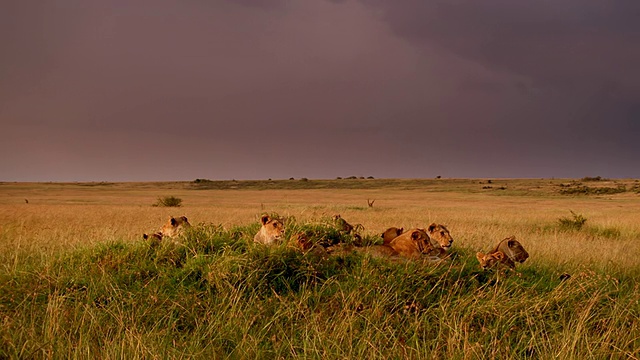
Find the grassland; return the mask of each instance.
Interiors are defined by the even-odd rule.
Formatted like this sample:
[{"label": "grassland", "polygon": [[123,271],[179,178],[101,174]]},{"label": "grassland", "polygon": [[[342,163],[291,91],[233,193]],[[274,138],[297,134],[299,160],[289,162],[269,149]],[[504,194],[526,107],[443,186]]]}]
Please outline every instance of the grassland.
[{"label": "grassland", "polygon": [[[423,358],[483,359],[487,358],[636,359],[640,351],[640,260],[640,199],[637,180],[578,179],[447,179],[401,180],[375,179],[174,182],[165,183],[0,183],[0,358]],[[364,225],[365,242],[373,243],[387,226],[424,227],[432,222],[445,223],[455,238],[452,261],[438,265],[416,262],[399,264],[353,255],[326,259],[302,254],[285,244],[269,249],[250,242],[263,211],[290,217],[287,234],[310,227],[333,233],[328,217],[337,212],[350,222]],[[512,274],[479,271],[474,253],[486,250],[510,234],[517,236],[532,256]],[[177,242],[167,241],[158,246],[143,241],[140,234],[157,230],[169,215],[186,215],[195,227]],[[153,207],[159,196],[174,196],[184,200],[179,208]],[[588,219],[581,228],[566,228],[558,219],[571,218],[571,211]],[[567,273],[572,277],[562,282],[558,276]]]}]

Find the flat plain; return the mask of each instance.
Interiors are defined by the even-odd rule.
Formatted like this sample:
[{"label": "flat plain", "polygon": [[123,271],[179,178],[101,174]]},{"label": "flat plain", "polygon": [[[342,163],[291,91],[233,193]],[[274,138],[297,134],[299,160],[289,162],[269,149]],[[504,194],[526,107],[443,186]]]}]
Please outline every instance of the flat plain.
[{"label": "flat plain", "polygon": [[[374,179],[162,182],[158,183],[0,183],[0,314],[3,324],[0,334],[0,358],[59,357],[145,358],[150,357],[253,358],[257,357],[350,358],[637,358],[640,351],[640,291],[637,279],[640,274],[640,183],[635,179]],[[284,244],[271,249],[251,244],[262,212],[291,218],[292,228],[325,225],[332,214],[339,214],[353,224],[363,224],[365,241],[375,244],[381,232],[390,226],[425,227],[434,222],[447,225],[454,239],[451,259],[439,265],[415,262],[399,264],[358,256],[327,260],[311,258]],[[501,239],[513,235],[525,246],[531,257],[514,272],[483,272],[478,268],[474,253],[489,250]],[[187,216],[195,229],[184,238],[152,250],[141,234],[157,231],[169,216]],[[151,206],[162,196],[182,198],[181,207]]]}]

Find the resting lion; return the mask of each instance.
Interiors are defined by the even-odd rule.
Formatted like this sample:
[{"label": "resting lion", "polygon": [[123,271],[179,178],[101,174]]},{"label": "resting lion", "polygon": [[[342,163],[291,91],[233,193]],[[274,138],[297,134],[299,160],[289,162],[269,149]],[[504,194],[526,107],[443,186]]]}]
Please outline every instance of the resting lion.
[{"label": "resting lion", "polygon": [[273,219],[268,215],[264,214],[266,215],[262,215],[261,220],[262,225],[259,231],[255,234],[254,238],[254,242],[261,243],[266,245],[270,245],[275,243],[279,241],[283,238],[285,229],[283,222],[278,219]]},{"label": "resting lion", "polygon": [[346,220],[342,218],[340,214],[336,214],[332,216],[332,220],[333,220],[338,230],[347,234],[354,234],[354,233],[359,231],[364,230],[364,227],[360,224],[353,225],[349,224]]},{"label": "resting lion", "polygon": [[185,228],[189,228],[191,226],[186,216],[182,216],[177,218],[171,216],[167,222],[162,226],[161,230],[155,233],[151,234],[144,233],[143,236],[144,239],[151,239],[159,243],[164,237],[175,237],[181,234]]},{"label": "resting lion", "polygon": [[381,234],[381,236],[383,239],[383,244],[388,244],[395,238],[403,233],[404,229],[405,228],[390,227]]},{"label": "resting lion", "polygon": [[174,237],[180,235],[184,229],[191,227],[191,225],[188,220],[186,216],[183,216],[175,218],[171,216],[165,225],[164,224],[160,231],[164,237]]},{"label": "resting lion", "polygon": [[150,240],[152,246],[156,246],[160,244],[162,240],[163,236],[162,232],[157,232],[155,233],[150,234],[144,233],[143,235],[143,239],[148,240]]},{"label": "resting lion", "polygon": [[515,269],[516,262],[523,263],[529,256],[529,255],[520,242],[515,239],[515,235],[502,240],[492,251],[486,254],[479,252],[475,255],[481,266],[484,269],[492,267],[498,264],[506,266],[511,269]]},{"label": "resting lion", "polygon": [[454,241],[449,231],[445,226],[440,224],[432,223],[426,230],[429,236],[434,247],[439,247],[445,250],[445,251],[449,249]]},{"label": "resting lion", "polygon": [[401,256],[409,258],[417,258],[423,255],[427,255],[431,256],[438,255],[434,253],[436,250],[432,244],[428,234],[422,229],[417,229],[417,228],[405,232],[393,239],[388,245],[390,247],[394,250]]}]

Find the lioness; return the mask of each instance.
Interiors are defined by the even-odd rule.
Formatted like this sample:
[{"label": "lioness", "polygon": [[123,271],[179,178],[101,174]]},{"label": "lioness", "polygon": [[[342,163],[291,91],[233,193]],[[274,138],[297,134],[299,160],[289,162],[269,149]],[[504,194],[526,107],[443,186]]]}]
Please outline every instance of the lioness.
[{"label": "lioness", "polygon": [[479,252],[475,255],[480,263],[480,264],[483,269],[493,266],[498,263],[505,265],[512,269],[515,269],[515,262],[523,263],[529,256],[529,255],[522,245],[515,239],[515,235],[502,240],[490,253],[486,254]]},{"label": "lioness", "polygon": [[394,250],[401,256],[409,258],[417,258],[421,255],[435,255],[434,252],[435,248],[431,243],[429,236],[423,229],[413,229],[403,233],[392,240],[388,245],[390,247]]},{"label": "lioness", "polygon": [[266,215],[262,215],[261,220],[262,225],[259,231],[255,234],[254,238],[254,242],[270,245],[275,243],[283,238],[285,229],[284,224],[278,219],[273,219],[268,215],[264,214]]},{"label": "lioness", "polygon": [[482,269],[492,268],[498,265],[504,265],[508,267],[513,269],[516,265],[501,251],[497,251],[493,253],[485,254],[478,252],[476,255]]},{"label": "lioness", "polygon": [[390,227],[381,234],[381,236],[383,239],[383,244],[388,244],[395,238],[403,233],[404,229],[405,228],[402,228]]},{"label": "lioness", "polygon": [[360,253],[367,254],[374,257],[382,257],[386,258],[391,257],[397,257],[401,255],[393,248],[387,244],[381,245],[374,245],[362,247],[356,247],[354,250]]},{"label": "lioness", "polygon": [[434,247],[440,247],[445,250],[448,250],[451,246],[453,242],[453,239],[449,231],[445,226],[440,224],[432,223],[426,230],[429,236]]},{"label": "lioness", "polygon": [[338,230],[347,234],[351,234],[358,231],[362,230],[365,228],[360,224],[352,225],[342,218],[340,214],[336,214],[332,216],[332,220],[333,220]]},{"label": "lioness", "polygon": [[192,227],[188,220],[186,216],[183,216],[175,218],[171,216],[165,225],[163,225],[160,232],[164,236],[169,237],[173,237],[177,236],[181,234],[185,228]]},{"label": "lioness", "polygon": [[308,234],[304,232],[301,232],[296,234],[290,238],[290,242],[294,242],[297,248],[302,251],[302,253],[314,256],[318,256],[324,258],[328,257],[328,250],[323,247],[322,245],[316,244],[309,238]]},{"label": "lioness", "polygon": [[152,241],[151,242],[151,245],[155,246],[156,245],[160,244],[160,243],[162,240],[163,236],[162,232],[155,232],[157,233],[150,234],[144,233],[143,235],[143,239]]}]

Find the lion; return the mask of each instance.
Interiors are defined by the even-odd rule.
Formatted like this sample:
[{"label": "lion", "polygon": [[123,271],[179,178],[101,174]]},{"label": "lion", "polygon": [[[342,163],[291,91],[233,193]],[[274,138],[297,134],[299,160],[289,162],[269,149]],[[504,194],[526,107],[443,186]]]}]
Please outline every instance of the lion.
[{"label": "lion", "polygon": [[162,233],[163,237],[175,237],[181,234],[184,229],[191,227],[191,225],[188,220],[186,216],[183,216],[175,218],[171,216],[165,225],[163,225],[160,232]]},{"label": "lion", "polygon": [[476,255],[477,260],[479,261],[480,265],[483,270],[496,267],[497,266],[506,266],[511,269],[515,268],[515,264],[501,251],[496,251],[496,252],[485,254],[478,252]]},{"label": "lion", "polygon": [[157,232],[155,233],[150,234],[144,233],[143,235],[143,239],[152,241],[151,242],[151,245],[156,246],[154,245],[158,245],[161,243],[163,236],[162,232]]},{"label": "lion", "polygon": [[349,234],[355,234],[355,232],[359,231],[364,230],[364,227],[360,224],[352,225],[342,218],[340,214],[336,214],[332,216],[332,220],[333,220],[338,230],[344,233]]},{"label": "lion", "polygon": [[275,243],[279,241],[284,237],[285,227],[282,221],[278,219],[273,219],[268,215],[264,214],[266,215],[262,215],[261,220],[262,225],[259,231],[255,234],[254,238],[254,242],[261,243],[266,245],[270,245]]},{"label": "lion", "polygon": [[504,265],[511,269],[515,269],[516,263],[522,263],[528,259],[529,255],[520,242],[516,240],[515,235],[504,239],[489,253],[485,254],[478,252],[476,256],[482,268],[484,269],[500,264]]},{"label": "lion", "polygon": [[383,239],[383,244],[387,244],[387,245],[395,238],[403,233],[404,229],[405,228],[390,227],[381,234],[381,236]]},{"label": "lion", "polygon": [[303,232],[299,232],[290,238],[290,243],[293,242],[295,247],[299,249],[303,254],[315,255],[324,258],[326,258],[328,254],[328,249],[323,246],[319,244],[314,244],[312,240],[309,237],[307,233]]},{"label": "lion", "polygon": [[303,252],[305,252],[309,250],[314,246],[313,242],[309,239],[308,235],[304,232],[299,232],[290,238],[290,240],[294,242],[296,247]]},{"label": "lion", "polygon": [[354,250],[357,252],[369,255],[373,257],[390,258],[395,258],[400,256],[400,253],[392,247],[387,244],[381,245],[374,245],[362,247],[356,247]]},{"label": "lion", "polygon": [[394,250],[401,256],[409,258],[417,258],[423,255],[433,256],[436,249],[434,247],[431,242],[429,235],[422,229],[417,228],[405,232],[393,239],[388,245],[390,247]]},{"label": "lion", "polygon": [[449,231],[445,226],[440,224],[433,223],[428,226],[426,230],[430,238],[431,242],[434,247],[439,247],[445,250],[445,251],[449,249],[454,241]]}]

